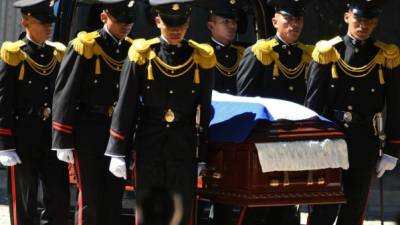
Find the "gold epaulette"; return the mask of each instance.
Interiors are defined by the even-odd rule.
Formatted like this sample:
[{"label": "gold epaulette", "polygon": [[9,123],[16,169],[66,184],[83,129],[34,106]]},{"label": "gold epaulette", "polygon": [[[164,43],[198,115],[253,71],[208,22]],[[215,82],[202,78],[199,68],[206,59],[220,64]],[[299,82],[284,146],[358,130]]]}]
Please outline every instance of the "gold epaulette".
[{"label": "gold epaulette", "polygon": [[387,44],[380,41],[375,41],[374,45],[380,48],[381,49],[381,53],[384,58],[384,63],[383,65],[387,68],[391,69],[395,68],[400,65],[400,54],[399,49],[396,45],[392,44]]},{"label": "gold epaulette", "polygon": [[300,48],[303,52],[303,56],[302,56],[304,61],[308,63],[311,61],[312,57],[312,53],[315,47],[314,45],[306,45],[302,43],[298,43],[298,48]]},{"label": "gold epaulette", "polygon": [[270,65],[275,59],[279,58],[279,54],[274,51],[273,48],[278,45],[279,45],[278,41],[275,39],[266,40],[262,39],[263,40],[258,40],[251,48],[252,51],[257,59],[264,65]]},{"label": "gold epaulette", "polygon": [[193,49],[194,47],[193,58],[194,62],[204,69],[209,69],[213,67],[215,67],[217,61],[215,56],[213,47],[211,45],[198,43],[192,40],[189,40],[189,44]]},{"label": "gold epaulette", "polygon": [[64,56],[64,54],[66,50],[66,46],[63,44],[59,42],[55,42],[47,41],[45,43],[50,46],[54,48],[54,53],[53,53],[59,63],[61,62]]},{"label": "gold epaulette", "polygon": [[26,59],[26,53],[24,53],[21,49],[21,47],[25,45],[25,41],[20,40],[15,42],[10,42],[8,41],[4,42],[0,50],[0,59],[5,63],[12,66],[17,66],[22,61]]},{"label": "gold epaulette", "polygon": [[100,34],[96,31],[88,33],[86,31],[82,31],[80,32],[79,32],[76,38],[72,41],[72,45],[74,49],[78,54],[83,56],[87,59],[91,59],[93,57],[94,53],[93,48],[96,42],[95,41],[96,38],[100,37]]},{"label": "gold epaulette", "polygon": [[338,36],[328,41],[324,40],[320,41],[316,44],[314,49],[312,53],[312,59],[318,63],[321,64],[328,64],[334,62],[335,62],[340,58],[340,54],[337,51],[334,46],[339,43],[343,41],[341,37]]},{"label": "gold epaulette", "polygon": [[160,43],[160,39],[157,37],[158,38],[148,39],[150,40],[142,39],[136,39],[132,41],[132,44],[129,50],[128,55],[129,59],[139,65],[143,65],[144,64],[149,60],[155,57],[156,56],[154,51],[152,49],[151,51],[151,46],[155,44]]}]

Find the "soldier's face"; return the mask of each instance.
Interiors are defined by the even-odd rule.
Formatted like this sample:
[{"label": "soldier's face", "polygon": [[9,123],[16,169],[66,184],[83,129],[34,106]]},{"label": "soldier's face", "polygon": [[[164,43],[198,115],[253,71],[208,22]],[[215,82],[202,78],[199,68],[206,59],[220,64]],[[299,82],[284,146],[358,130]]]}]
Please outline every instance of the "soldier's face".
[{"label": "soldier's face", "polygon": [[43,43],[47,40],[50,39],[52,32],[52,24],[50,23],[44,23],[37,19],[31,16],[23,16],[21,24],[25,27],[27,32],[32,40],[38,43]]},{"label": "soldier's face", "polygon": [[234,19],[226,18],[219,16],[212,16],[209,22],[208,23],[208,27],[211,32],[213,37],[218,41],[225,45],[226,45],[232,42],[236,36],[238,25],[236,20]]},{"label": "soldier's face", "polygon": [[303,27],[304,21],[303,17],[297,17],[289,15],[285,15],[278,13],[277,12],[272,20],[273,25],[276,29],[278,34],[283,40],[289,44],[296,43],[301,34]]},{"label": "soldier's face", "polygon": [[369,38],[371,34],[374,30],[378,23],[378,18],[370,18],[372,19],[360,17],[355,16],[351,11],[345,13],[344,18],[345,21],[348,25],[348,33],[350,33],[352,37],[356,38],[358,40],[365,40]]},{"label": "soldier's face", "polygon": [[189,28],[190,19],[187,20],[185,24],[182,25],[177,27],[170,27],[165,24],[162,20],[158,15],[155,19],[155,21],[157,26],[160,30],[161,35],[165,38],[170,45],[177,45],[183,40],[188,28]]},{"label": "soldier's face", "polygon": [[134,23],[128,23],[118,22],[111,14],[104,12],[102,12],[100,17],[101,17],[102,22],[106,25],[110,33],[113,35],[118,39],[122,39],[126,37],[130,32],[132,28],[133,24]]}]

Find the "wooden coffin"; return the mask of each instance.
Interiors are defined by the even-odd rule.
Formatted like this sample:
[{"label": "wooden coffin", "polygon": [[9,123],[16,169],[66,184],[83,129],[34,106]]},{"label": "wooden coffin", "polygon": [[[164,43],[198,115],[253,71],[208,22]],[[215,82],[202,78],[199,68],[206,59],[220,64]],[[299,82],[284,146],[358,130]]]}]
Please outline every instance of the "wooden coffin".
[{"label": "wooden coffin", "polygon": [[263,142],[281,141],[331,139],[343,138],[343,133],[337,131],[336,129],[327,127],[319,121],[308,120],[299,122],[279,122],[267,123],[269,122],[258,123],[250,136],[244,143],[211,143],[209,152],[208,169],[205,176],[203,177],[202,188],[198,189],[200,198],[205,198],[217,202],[250,207],[301,204],[321,204],[344,203],[345,199],[341,187],[341,169],[325,169],[309,171],[274,172],[264,173],[262,172],[256,148],[254,143]]}]

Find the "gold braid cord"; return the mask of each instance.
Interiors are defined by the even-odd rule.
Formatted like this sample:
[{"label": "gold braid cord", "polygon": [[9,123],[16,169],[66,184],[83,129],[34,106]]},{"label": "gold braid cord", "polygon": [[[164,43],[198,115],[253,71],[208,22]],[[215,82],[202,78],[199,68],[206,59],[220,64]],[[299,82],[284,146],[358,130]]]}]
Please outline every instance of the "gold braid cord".
[{"label": "gold braid cord", "polygon": [[379,80],[381,85],[385,84],[384,76],[382,67],[392,69],[399,66],[400,62],[399,49],[394,45],[387,45],[382,42],[378,41],[375,42],[374,45],[380,48],[380,49],[373,59],[365,65],[360,67],[355,67],[351,66],[344,61],[341,57],[339,52],[332,46],[342,41],[336,41],[340,38],[337,37],[329,41],[322,41],[318,42],[315,49],[313,53],[313,58],[317,63],[324,64],[332,63],[331,73],[333,79],[337,79],[338,77],[336,66],[337,65],[344,74],[351,77],[356,78],[361,78],[366,76],[370,74],[373,69],[379,66],[378,72]]},{"label": "gold braid cord", "polygon": [[84,56],[86,59],[90,59],[94,56],[96,56],[95,73],[97,75],[101,74],[101,69],[100,56],[108,67],[115,71],[120,72],[122,68],[124,60],[116,60],[106,53],[96,41],[96,38],[100,37],[100,34],[96,31],[89,33],[82,31],[78,35],[72,42],[73,47],[76,52],[80,55]]},{"label": "gold braid cord", "polygon": [[44,65],[38,63],[34,60],[25,52],[20,48],[26,44],[21,40],[15,42],[5,42],[1,50],[1,59],[6,63],[12,66],[16,66],[22,62],[18,78],[18,80],[23,80],[25,73],[25,66],[24,62],[26,62],[38,75],[45,76],[52,74],[58,63],[60,63],[64,55],[66,48],[62,43],[46,41],[45,43],[50,46],[54,48],[54,55],[48,64]]},{"label": "gold braid cord", "polygon": [[221,74],[225,76],[230,77],[237,75],[239,66],[240,63],[244,53],[244,48],[239,46],[232,45],[232,47],[236,49],[236,61],[234,65],[230,67],[225,66],[217,60],[216,65],[216,67]]}]

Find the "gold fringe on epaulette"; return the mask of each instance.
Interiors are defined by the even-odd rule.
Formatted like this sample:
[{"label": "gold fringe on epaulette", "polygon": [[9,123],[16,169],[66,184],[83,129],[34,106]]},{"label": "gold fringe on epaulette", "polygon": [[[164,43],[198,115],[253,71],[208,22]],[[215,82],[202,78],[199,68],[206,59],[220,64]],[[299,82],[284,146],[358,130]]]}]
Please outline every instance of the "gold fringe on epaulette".
[{"label": "gold fringe on epaulette", "polygon": [[95,74],[98,75],[102,74],[101,73],[101,68],[99,54],[96,58],[95,70]]},{"label": "gold fringe on epaulette", "polygon": [[19,81],[20,79],[20,81],[24,79],[25,71],[25,67],[24,63],[22,63],[19,74],[18,79]]},{"label": "gold fringe on epaulette", "polygon": [[87,59],[91,59],[93,56],[93,47],[95,43],[95,39],[101,35],[96,31],[88,33],[84,31],[83,31],[79,33],[78,33],[77,37],[72,41],[72,45],[74,49],[78,54],[83,56]]},{"label": "gold fringe on epaulette", "polygon": [[335,62],[339,59],[340,56],[336,49],[331,45],[330,46],[328,41],[321,41],[317,43],[315,48],[312,54],[312,59],[318,63],[320,64],[324,64],[325,65],[330,63]]},{"label": "gold fringe on epaulette", "polygon": [[64,56],[64,54],[66,50],[66,46],[63,44],[59,42],[55,42],[47,41],[45,43],[50,46],[54,48],[54,50],[53,54],[56,58],[59,63],[61,62]]},{"label": "gold fringe on epaulette", "polygon": [[385,83],[384,76],[383,72],[382,65],[379,65],[379,71],[378,69],[379,79],[379,83],[382,85],[386,84]]},{"label": "gold fringe on epaulette", "polygon": [[196,84],[200,84],[200,77],[199,73],[200,73],[199,71],[198,64],[196,64],[194,75],[194,81],[192,81]]},{"label": "gold fringe on epaulette", "polygon": [[14,42],[7,42],[9,41],[4,42],[0,50],[0,59],[5,63],[12,66],[16,66],[26,59],[26,55],[22,50],[21,52],[21,47],[25,45],[25,42],[21,40]]},{"label": "gold fringe on epaulette", "polygon": [[148,75],[147,73],[147,79],[150,80],[154,80],[154,76],[151,62],[150,60],[148,63],[147,70]]},{"label": "gold fringe on epaulette", "polygon": [[382,54],[385,59],[385,61],[384,65],[386,68],[393,69],[399,66],[400,64],[400,53],[399,49],[396,45],[392,44],[387,44],[380,41],[376,41],[374,44],[382,50]]},{"label": "gold fringe on epaulette", "polygon": [[338,75],[336,67],[336,65],[337,64],[333,63],[331,69],[331,75],[333,79],[338,79]]},{"label": "gold fringe on epaulette", "polygon": [[279,57],[277,53],[273,51],[273,47],[279,45],[278,41],[276,39],[273,39],[269,40],[260,40],[255,43],[251,48],[251,50],[257,59],[264,65],[269,65],[275,60]]},{"label": "gold fringe on epaulette", "polygon": [[201,44],[196,42],[192,40],[189,40],[189,46],[193,47],[194,49],[193,55],[193,59],[195,63],[200,65],[203,69],[209,69],[214,68],[217,62],[216,56],[215,56],[213,47],[207,44]]}]

